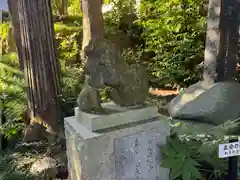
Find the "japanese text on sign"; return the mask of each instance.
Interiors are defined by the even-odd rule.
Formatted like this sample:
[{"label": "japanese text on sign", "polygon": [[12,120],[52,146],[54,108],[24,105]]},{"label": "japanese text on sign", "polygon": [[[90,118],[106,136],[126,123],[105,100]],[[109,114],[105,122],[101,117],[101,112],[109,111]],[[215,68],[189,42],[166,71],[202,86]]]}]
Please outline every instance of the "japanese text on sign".
[{"label": "japanese text on sign", "polygon": [[224,158],[228,157],[239,156],[240,154],[240,141],[231,143],[224,144],[220,144],[219,147],[219,158]]}]

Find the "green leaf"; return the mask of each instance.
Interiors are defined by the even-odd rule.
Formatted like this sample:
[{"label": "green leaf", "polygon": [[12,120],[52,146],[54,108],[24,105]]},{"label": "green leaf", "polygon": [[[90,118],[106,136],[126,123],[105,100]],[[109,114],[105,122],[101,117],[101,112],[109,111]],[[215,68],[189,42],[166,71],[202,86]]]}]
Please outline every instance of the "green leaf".
[{"label": "green leaf", "polygon": [[175,168],[172,168],[170,174],[170,180],[174,180],[175,179],[181,175],[181,172],[182,168],[181,170],[182,164],[183,163],[179,163],[176,167],[176,163],[175,166]]},{"label": "green leaf", "polygon": [[182,26],[182,24],[178,24],[175,28],[175,32],[179,32]]},{"label": "green leaf", "polygon": [[188,156],[189,155],[189,151],[186,145],[181,143],[182,142],[178,139],[169,139],[169,142],[173,149],[179,154],[181,154],[181,156],[186,156],[184,155]]},{"label": "green leaf", "polygon": [[164,147],[166,148],[161,148],[161,151],[164,155],[172,157],[176,157],[179,155],[177,153],[173,148],[169,147]]},{"label": "green leaf", "polygon": [[6,64],[0,62],[0,67],[1,67],[6,70],[17,74],[22,75],[23,73],[23,72],[17,69],[11,67]]},{"label": "green leaf", "polygon": [[192,164],[190,165],[197,167],[201,165],[195,160],[191,158],[188,159],[189,164]]},{"label": "green leaf", "polygon": [[191,173],[189,170],[187,165],[186,164],[183,168],[182,177],[183,180],[191,180],[191,176],[192,178]]},{"label": "green leaf", "polygon": [[175,165],[181,163],[181,160],[180,159],[166,158],[162,160],[160,164],[161,167],[166,168],[173,168],[177,166]]},{"label": "green leaf", "polygon": [[190,166],[188,167],[189,171],[190,173],[191,171],[192,176],[197,177],[195,178],[201,179],[202,177],[202,175],[199,171],[195,166]]}]

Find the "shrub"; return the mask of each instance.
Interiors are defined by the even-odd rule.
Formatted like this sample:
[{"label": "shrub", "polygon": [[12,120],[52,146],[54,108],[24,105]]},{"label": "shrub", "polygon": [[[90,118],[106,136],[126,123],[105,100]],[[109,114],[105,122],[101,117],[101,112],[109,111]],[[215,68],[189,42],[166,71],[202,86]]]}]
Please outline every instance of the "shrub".
[{"label": "shrub", "polygon": [[25,108],[27,104],[26,94],[25,92],[23,74],[22,72],[18,70],[19,68],[18,59],[16,53],[10,53],[8,54],[7,54],[2,57],[0,65],[2,68],[0,72],[0,81],[1,85],[0,90],[0,99],[2,103],[3,108],[5,117],[6,117],[7,121],[0,129],[8,138],[14,137],[22,129],[23,125],[22,116]]},{"label": "shrub", "polygon": [[147,52],[151,52],[154,54],[153,58],[148,59],[148,69],[154,79],[154,82],[159,86],[172,86],[170,87],[179,86],[187,86],[199,80],[200,76],[199,69],[197,69],[197,65],[203,61],[203,56],[204,48],[206,23],[205,16],[200,13],[204,2],[200,0],[143,0],[141,6],[141,15],[137,22],[143,29],[142,37],[144,38],[146,44],[144,51]]},{"label": "shrub", "polygon": [[237,137],[239,124],[239,119],[228,121],[221,125],[216,126],[204,124],[193,122],[172,122],[171,127],[171,134],[168,140],[168,146],[161,150],[164,155],[163,160],[160,166],[171,169],[171,180],[178,179],[188,180],[205,179],[214,180],[225,179],[227,175],[227,159],[218,159],[218,145],[224,143],[228,143],[230,138],[233,138],[229,134],[235,135],[234,139]]},{"label": "shrub", "polygon": [[109,0],[108,3],[112,3],[113,7],[112,11],[110,11],[104,14],[105,32],[105,34],[106,38],[110,38],[111,40],[115,41],[115,44],[119,46],[121,50],[127,48],[135,48],[135,47],[143,44],[143,42],[141,38],[141,30],[138,25],[133,22],[137,20],[136,9],[136,2],[134,1],[122,0]]},{"label": "shrub", "polygon": [[69,1],[68,10],[68,14],[71,15],[81,15],[82,13],[80,8],[81,6],[81,0],[71,0]]}]

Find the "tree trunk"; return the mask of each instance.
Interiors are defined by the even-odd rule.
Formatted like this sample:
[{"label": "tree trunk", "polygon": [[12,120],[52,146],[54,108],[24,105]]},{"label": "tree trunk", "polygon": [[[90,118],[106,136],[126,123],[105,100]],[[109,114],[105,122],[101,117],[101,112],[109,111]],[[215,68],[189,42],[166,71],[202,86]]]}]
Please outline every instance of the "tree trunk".
[{"label": "tree trunk", "polygon": [[102,8],[103,0],[81,0],[81,8],[83,15],[83,35],[82,50],[88,44],[89,40],[93,37],[103,37],[104,35],[104,25],[103,21]]},{"label": "tree trunk", "polygon": [[68,1],[69,0],[61,0],[61,14],[59,15],[67,15]]},{"label": "tree trunk", "polygon": [[54,1],[54,5],[56,8],[56,12],[58,16],[60,16],[67,15],[68,1],[69,0],[56,0]]},{"label": "tree trunk", "polygon": [[224,10],[223,8],[224,17],[223,22],[221,26],[224,32],[224,37],[225,41],[224,46],[224,51],[225,53],[223,58],[226,59],[225,63],[224,76],[224,80],[230,81],[234,81],[236,77],[237,73],[236,68],[237,64],[238,52],[239,32],[239,28],[240,22],[239,24],[240,6],[240,2],[239,2],[235,0],[224,0],[223,3]]},{"label": "tree trunk", "polygon": [[31,112],[30,115],[30,124],[39,123],[37,124],[42,124],[48,128],[53,133],[58,132],[58,128],[57,121],[60,117],[59,104],[59,96],[60,92],[59,87],[59,72],[60,70],[59,63],[56,58],[56,53],[54,39],[54,32],[52,18],[51,4],[50,0],[9,0],[10,4],[15,3],[17,11],[13,13],[12,12],[13,24],[16,30],[19,26],[19,31],[15,36],[19,36],[20,31],[20,39],[17,39],[17,44],[22,44],[17,46],[18,50],[21,53],[20,60],[24,62],[24,72],[28,90],[28,106]]},{"label": "tree trunk", "polygon": [[[209,0],[208,10],[208,14],[207,31],[205,48],[204,63],[203,80],[208,84],[213,84],[216,80],[217,79],[222,76],[220,73],[224,71],[221,69],[223,66],[223,59],[219,59],[219,53],[220,55],[223,51],[222,52],[220,48],[221,42],[221,34],[220,25],[222,18],[221,19],[222,13],[222,5],[220,0]],[[217,69],[221,71],[217,74]]]},{"label": "tree trunk", "polygon": [[204,67],[203,78],[206,83],[211,84],[215,82],[224,81],[234,80],[236,76],[237,57],[238,49],[239,32],[238,31],[239,23],[238,19],[240,10],[240,3],[235,0],[209,0],[208,13],[208,23],[206,40],[205,51]]}]

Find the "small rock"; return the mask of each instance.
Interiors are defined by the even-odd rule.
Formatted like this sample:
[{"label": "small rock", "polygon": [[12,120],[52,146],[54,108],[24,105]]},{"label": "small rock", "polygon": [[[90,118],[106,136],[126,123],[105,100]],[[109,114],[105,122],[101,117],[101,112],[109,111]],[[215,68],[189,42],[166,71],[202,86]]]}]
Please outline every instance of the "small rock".
[{"label": "small rock", "polygon": [[30,171],[31,174],[37,176],[44,176],[44,179],[53,178],[55,178],[58,172],[57,165],[57,164],[56,160],[53,159],[49,157],[44,157],[44,158],[39,160],[32,164]]}]

